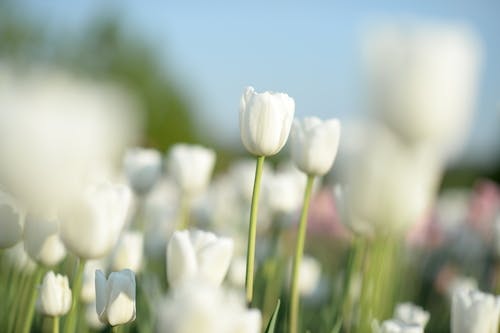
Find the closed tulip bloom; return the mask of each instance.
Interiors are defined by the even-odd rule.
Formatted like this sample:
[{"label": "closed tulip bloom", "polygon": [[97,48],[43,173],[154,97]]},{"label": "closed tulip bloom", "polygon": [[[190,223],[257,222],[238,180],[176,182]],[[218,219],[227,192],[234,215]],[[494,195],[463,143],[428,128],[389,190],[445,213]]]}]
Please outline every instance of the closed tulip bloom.
[{"label": "closed tulip bloom", "polygon": [[429,321],[430,315],[427,311],[423,310],[422,308],[411,303],[401,303],[396,306],[394,313],[394,318],[395,318],[407,324],[416,324],[425,327]]},{"label": "closed tulip bloom", "polygon": [[70,289],[67,276],[56,274],[52,271],[49,271],[44,277],[40,290],[37,306],[40,312],[48,316],[52,316],[56,317],[64,315],[68,312],[71,306],[72,297],[72,293]]},{"label": "closed tulip bloom", "polygon": [[271,156],[277,154],[285,145],[289,135],[294,115],[295,107],[295,101],[285,93],[273,93],[269,92],[259,93],[255,92],[254,87],[247,87],[241,98],[240,107],[240,129],[241,139],[246,149],[255,156]]},{"label": "closed tulip bloom", "polygon": [[161,174],[162,163],[160,154],[156,149],[132,148],[127,151],[124,160],[124,169],[130,185],[134,192],[140,195],[148,193],[153,187],[155,185]]},{"label": "closed tulip bloom", "polygon": [[182,144],[175,144],[170,150],[167,163],[168,165],[168,169],[182,192],[189,194],[197,194],[205,190],[210,180],[213,170],[216,156],[213,150],[198,145]]},{"label": "closed tulip bloom", "polygon": [[78,202],[73,205],[72,209],[68,210],[64,215],[61,226],[61,236],[66,248],[74,253],[81,258],[86,259],[96,259],[104,257],[115,246],[124,225],[127,215],[131,199],[131,194],[129,188],[123,185],[115,185],[108,183],[100,183],[89,187],[85,192]]},{"label": "closed tulip bloom", "polygon": [[104,323],[113,326],[126,324],[136,319],[136,285],[134,273],[129,268],[121,271],[111,273],[107,279],[102,271],[97,270],[95,274],[96,294],[96,310],[100,321]]},{"label": "closed tulip bloom", "polygon": [[340,122],[336,119],[332,119],[323,121],[315,117],[308,117],[301,120],[295,120],[293,124],[291,135],[291,149],[292,159],[299,169],[305,173],[311,175],[321,176],[327,173],[331,168],[337,154],[340,136]]},{"label": "closed tulip bloom", "polygon": [[174,232],[167,246],[167,275],[170,286],[175,287],[186,281],[197,279],[216,285],[221,284],[229,268],[233,251],[233,242],[231,239],[222,237],[218,238],[215,234],[199,230],[185,230]]},{"label": "closed tulip bloom", "polygon": [[25,222],[24,235],[24,244],[26,251],[30,256],[30,257],[46,266],[56,266],[66,255],[66,249],[59,236],[59,222],[53,219],[49,219],[37,218],[31,215],[28,215]]},{"label": "closed tulip bloom", "polygon": [[393,319],[384,321],[381,325],[374,324],[372,329],[373,333],[424,333],[424,328],[417,324],[408,324],[396,319]]},{"label": "closed tulip bloom", "polygon": [[[82,287],[80,295],[80,301],[87,304],[94,302],[95,303],[96,292],[95,289],[95,271],[101,269],[99,270],[103,270],[108,265],[104,262],[108,260],[88,260],[85,264],[83,275],[83,280]],[[95,305],[92,310],[95,312]]]},{"label": "closed tulip bloom", "polygon": [[0,238],[0,249],[10,248],[20,241],[22,238],[23,229],[22,225],[23,223],[24,215],[11,197],[5,193],[0,190],[0,231],[1,229]]},{"label": "closed tulip bloom", "polygon": [[498,329],[500,309],[500,298],[475,290],[461,289],[454,293],[452,300],[451,323],[451,333],[497,333]]},{"label": "closed tulip bloom", "polygon": [[142,266],[143,252],[143,234],[139,232],[135,231],[129,231],[123,234],[114,253],[112,261],[112,269],[116,271],[122,270],[127,268],[137,273],[141,270]]}]

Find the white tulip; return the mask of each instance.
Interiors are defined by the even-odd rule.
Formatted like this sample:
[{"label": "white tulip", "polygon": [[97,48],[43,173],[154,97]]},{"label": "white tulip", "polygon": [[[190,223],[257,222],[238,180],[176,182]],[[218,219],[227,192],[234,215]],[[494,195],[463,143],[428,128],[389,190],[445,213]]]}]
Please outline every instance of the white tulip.
[{"label": "white tulip", "polygon": [[199,230],[185,230],[174,232],[167,246],[167,275],[170,286],[176,287],[183,282],[194,279],[199,279],[215,285],[221,284],[228,270],[230,264],[233,251],[233,242],[230,238],[218,237],[212,233]]},{"label": "white tulip", "polygon": [[85,316],[86,322],[89,327],[90,328],[98,331],[102,330],[105,326],[99,319],[99,317],[96,311],[96,303],[92,303],[85,306]]},{"label": "white tulip", "polygon": [[81,198],[69,210],[65,212],[61,225],[61,237],[67,249],[71,251],[81,258],[86,259],[94,259],[101,258],[108,254],[115,245],[119,237],[125,222],[131,199],[131,193],[128,187],[123,185],[114,185],[107,183],[102,183],[88,187]]},{"label": "white tulip", "polygon": [[233,285],[236,287],[240,288],[244,288],[245,284],[246,274],[246,257],[240,256],[233,258],[233,259],[229,269],[228,275],[228,279],[231,283]]},{"label": "white tulip", "polygon": [[332,119],[323,121],[315,117],[308,117],[301,120],[295,120],[291,132],[291,150],[292,158],[297,167],[305,173],[311,175],[321,176],[327,173],[331,168],[336,157],[340,138],[340,122],[336,119]]},{"label": "white tulip", "polygon": [[277,154],[285,145],[289,135],[295,109],[295,101],[286,94],[266,92],[262,93],[256,93],[253,87],[247,87],[241,98],[239,115],[241,139],[246,149],[255,156],[271,156]]},{"label": "white tulip", "polygon": [[24,218],[24,214],[19,207],[17,203],[7,194],[0,190],[0,231],[1,229],[0,238],[0,249],[10,248],[20,241],[22,239]]},{"label": "white tulip", "polygon": [[206,188],[210,181],[214,166],[216,156],[213,150],[198,145],[182,144],[176,144],[169,151],[167,164],[170,172],[173,178],[177,183],[181,191],[191,195],[200,193]]},{"label": "white tulip", "polygon": [[372,329],[373,333],[424,333],[424,329],[422,326],[415,324],[408,324],[403,322],[396,319],[392,319],[384,321],[380,326],[376,323],[372,325]]},{"label": "white tulip", "polygon": [[[300,294],[304,296],[312,295],[319,285],[321,276],[321,266],[319,262],[313,257],[306,255],[305,254],[299,267],[299,279],[298,286]],[[290,278],[291,277],[292,265],[290,265],[289,283],[291,283]]]},{"label": "white tulip", "polygon": [[34,260],[39,262],[46,266],[56,266],[66,255],[66,250],[59,236],[59,222],[53,219],[37,218],[29,214],[26,218],[24,232],[24,244],[26,251]]},{"label": "white tulip", "polygon": [[114,255],[112,261],[112,270],[119,271],[128,268],[136,273],[140,271],[142,267],[143,255],[143,234],[139,232],[135,231],[126,231],[122,236],[114,252]]},{"label": "white tulip", "polygon": [[136,285],[134,273],[128,269],[118,272],[112,272],[107,280],[103,272],[98,269],[95,274],[96,294],[96,310],[100,321],[106,324],[113,326],[126,324],[136,319]]},{"label": "white tulip", "polygon": [[475,290],[462,289],[457,291],[452,298],[451,323],[451,333],[498,333],[500,309],[500,298]]},{"label": "white tulip", "polygon": [[465,26],[421,24],[407,25],[388,24],[377,29],[371,29],[368,36],[365,50],[370,88],[377,115],[407,141],[428,141],[443,148],[463,141],[466,137],[465,131],[470,123],[470,117],[474,107],[478,81],[481,56],[481,44],[476,34]]},{"label": "white tulip", "polygon": [[[254,159],[244,159],[236,162],[231,165],[230,171],[231,177],[238,192],[241,197],[245,202],[249,204],[252,198],[254,181],[255,177],[255,169],[256,167]],[[269,165],[265,161],[263,166],[262,181],[263,186],[268,182],[267,178],[271,171],[272,171]]]},{"label": "white tulip", "polygon": [[58,317],[66,314],[70,310],[72,301],[72,293],[70,289],[67,276],[56,274],[52,271],[49,271],[44,277],[42,284],[40,288],[37,306],[41,313],[50,316]]},{"label": "white tulip", "polygon": [[215,288],[211,285],[207,285],[198,281],[194,281],[194,283],[187,283],[177,289],[173,289],[161,306],[157,314],[158,315],[157,332],[182,333],[256,333],[261,331],[261,315],[259,311],[255,309],[247,309],[244,299],[242,295],[219,288]]},{"label": "white tulip", "polygon": [[26,252],[24,245],[24,242],[20,242],[15,245],[5,250],[5,256],[9,262],[15,269],[23,271],[29,273],[33,273],[37,267],[37,265],[30,257]]},{"label": "white tulip", "polygon": [[277,172],[270,176],[264,184],[263,198],[264,196],[266,198],[266,202],[274,212],[283,213],[292,213],[296,211],[301,207],[304,188],[302,180],[298,174],[291,171],[280,171],[282,172]]},{"label": "white tulip", "polygon": [[161,155],[157,150],[141,148],[133,148],[128,150],[127,151],[124,160],[124,169],[131,187],[137,194],[141,195],[149,193],[160,177],[162,164]]},{"label": "white tulip", "polygon": [[[80,297],[80,301],[87,304],[95,302],[96,293],[95,286],[95,274],[96,270],[104,270],[106,266],[105,260],[86,260],[83,275],[83,280],[81,292]],[[95,305],[93,310],[95,313]]]},{"label": "white tulip", "polygon": [[415,324],[420,326],[425,327],[429,321],[430,315],[427,311],[423,310],[422,308],[411,303],[401,303],[396,306],[394,313],[394,318],[399,320],[407,324]]}]

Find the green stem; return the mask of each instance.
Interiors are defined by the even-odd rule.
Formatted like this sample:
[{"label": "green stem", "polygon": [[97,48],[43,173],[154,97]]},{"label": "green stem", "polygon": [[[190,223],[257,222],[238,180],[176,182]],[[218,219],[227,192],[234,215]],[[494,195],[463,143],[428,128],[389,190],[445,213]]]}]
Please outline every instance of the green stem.
[{"label": "green stem", "polygon": [[265,156],[259,156],[257,159],[256,169],[252,196],[250,216],[248,238],[247,258],[245,287],[246,291],[246,301],[250,307],[253,297],[254,273],[255,247],[256,237],[257,216],[260,187]]},{"label": "green stem", "polygon": [[38,285],[42,277],[44,269],[38,266],[35,271],[34,277],[32,281],[33,281],[30,292],[29,301],[27,307],[27,313],[25,319],[23,323],[22,330],[23,333],[28,333],[30,330],[34,315],[35,306],[37,298],[38,292]]},{"label": "green stem", "polygon": [[76,326],[76,320],[78,312],[79,299],[81,292],[83,279],[83,275],[85,264],[85,260],[79,259],[77,266],[77,270],[73,280],[72,291],[72,305],[69,313],[66,319],[65,326],[65,333],[71,333],[75,332]]},{"label": "green stem", "polygon": [[59,316],[55,316],[52,318],[53,320],[52,333],[59,333],[60,324],[60,320]]},{"label": "green stem", "polygon": [[308,175],[304,196],[304,200],[299,225],[296,244],[296,250],[293,263],[291,283],[291,296],[289,332],[294,333],[298,333],[299,294],[299,270],[303,255],[307,226],[307,219],[313,184],[314,180],[314,175]]},{"label": "green stem", "polygon": [[115,333],[119,333],[120,329],[119,328],[120,326],[118,325],[116,326],[112,326],[112,332]]}]

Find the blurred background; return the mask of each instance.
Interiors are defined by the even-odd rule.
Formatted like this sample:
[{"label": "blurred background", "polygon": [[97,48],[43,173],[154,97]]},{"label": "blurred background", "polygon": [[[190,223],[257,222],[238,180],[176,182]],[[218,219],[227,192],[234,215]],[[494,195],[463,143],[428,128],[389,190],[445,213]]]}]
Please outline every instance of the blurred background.
[{"label": "blurred background", "polygon": [[[466,24],[478,33],[484,48],[476,110],[464,148],[450,159],[444,179],[444,186],[471,185],[480,175],[499,180],[500,158],[500,63],[500,41],[498,37],[500,4],[495,1],[357,1],[348,4],[328,1],[309,3],[276,1],[271,3],[260,1],[249,3],[204,2],[187,1],[182,3],[121,1],[86,1],[70,2],[59,0],[47,2],[24,0],[16,1],[2,0],[0,7],[0,56],[2,62],[25,69],[32,65],[62,68],[83,77],[115,83],[124,88],[138,101],[145,120],[145,130],[141,144],[165,151],[172,143],[181,141],[205,144],[218,150],[218,168],[223,168],[234,156],[244,154],[239,138],[238,117],[239,98],[245,86],[252,85],[259,91],[270,90],[286,92],[296,100],[296,116],[316,115],[323,118],[336,117],[341,118],[345,129],[353,127],[366,112],[366,86],[363,75],[362,41],[373,25],[387,20],[440,22]],[[339,158],[350,142],[343,141]]]}]

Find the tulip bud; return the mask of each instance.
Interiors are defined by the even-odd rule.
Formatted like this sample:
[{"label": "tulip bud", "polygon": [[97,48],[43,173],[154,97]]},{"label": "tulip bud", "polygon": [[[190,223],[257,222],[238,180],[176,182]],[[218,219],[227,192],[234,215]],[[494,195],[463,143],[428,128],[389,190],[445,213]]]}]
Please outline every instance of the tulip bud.
[{"label": "tulip bud", "polygon": [[[319,285],[320,280],[321,276],[321,266],[319,262],[313,257],[305,255],[299,267],[299,282],[298,286],[300,294],[304,296],[312,295],[316,289]],[[289,277],[291,277],[291,264],[290,267],[290,273]],[[290,278],[289,281],[290,284]]]},{"label": "tulip bud", "polygon": [[167,161],[169,170],[182,192],[189,194],[197,194],[203,191],[207,186],[210,180],[213,170],[215,162],[215,151],[197,145],[181,144],[175,144],[170,150]]},{"label": "tulip bud", "polygon": [[173,289],[166,299],[161,305],[158,315],[158,319],[157,332],[182,333],[236,333],[256,333],[261,331],[261,315],[258,309],[247,309],[243,298],[240,294],[211,286],[199,281],[194,281],[194,283],[187,283],[176,289]]},{"label": "tulip bud", "polygon": [[378,325],[378,323],[374,324],[372,328],[373,333],[424,333],[424,330],[422,326],[415,324],[408,324],[398,320],[390,319],[392,320],[387,320],[382,323],[382,325]]},{"label": "tulip bud", "polygon": [[396,306],[394,314],[394,318],[399,320],[407,324],[415,324],[420,326],[425,327],[429,321],[430,315],[427,311],[423,310],[422,308],[411,303],[401,303]]},{"label": "tulip bud", "polygon": [[37,307],[43,314],[56,317],[64,315],[71,309],[72,293],[70,289],[67,276],[56,274],[52,271],[49,271],[44,277],[40,290],[39,299],[38,297]]},{"label": "tulip bud", "polygon": [[233,251],[233,242],[230,238],[218,237],[212,233],[199,230],[184,230],[174,232],[167,246],[167,275],[170,286],[176,287],[183,282],[194,279],[199,279],[217,286],[221,284],[228,270],[230,264]]},{"label": "tulip bud", "polygon": [[115,246],[125,222],[131,199],[131,194],[129,188],[123,185],[114,185],[107,183],[100,183],[102,184],[92,186],[87,189],[79,202],[75,203],[71,209],[65,213],[61,226],[61,237],[67,248],[81,258],[86,259],[95,259],[104,257]]},{"label": "tulip bud", "polygon": [[327,173],[332,166],[336,156],[338,148],[340,135],[340,122],[336,119],[331,119],[324,122],[318,118],[314,117],[308,117],[301,121],[297,120],[294,121],[291,136],[291,147],[292,159],[299,169],[307,174],[321,176]]},{"label": "tulip bud", "polygon": [[451,328],[451,333],[497,333],[498,329],[500,310],[500,298],[475,290],[460,289],[456,291],[452,297]]},{"label": "tulip bud", "polygon": [[124,169],[130,185],[134,192],[140,195],[147,194],[153,187],[155,185],[161,174],[161,156],[159,152],[153,149],[134,148],[128,150],[124,158]]},{"label": "tulip bud", "polygon": [[266,92],[262,93],[256,93],[253,87],[247,87],[241,99],[240,106],[240,127],[241,139],[246,149],[251,153],[257,156],[271,156],[277,154],[285,145],[289,135],[294,115],[295,107],[295,101],[286,94]]},{"label": "tulip bud", "polygon": [[59,236],[59,225],[58,221],[38,218],[28,215],[26,219],[24,231],[24,245],[27,253],[35,260],[46,266],[56,266],[66,255],[66,250]]},{"label": "tulip bud", "polygon": [[112,272],[107,280],[103,272],[98,269],[95,274],[96,294],[96,310],[100,321],[106,324],[113,326],[126,324],[136,319],[136,285],[134,273],[128,269],[118,272]]},{"label": "tulip bud", "polygon": [[122,270],[128,268],[136,273],[140,271],[142,267],[143,251],[143,237],[142,233],[135,231],[128,231],[122,235],[114,254],[112,262],[112,270],[117,271]]},{"label": "tulip bud", "polygon": [[22,237],[23,229],[22,225],[23,223],[24,215],[16,204],[13,199],[4,192],[0,191],[0,231],[1,229],[0,238],[0,249],[8,248],[13,246],[20,241]]}]

